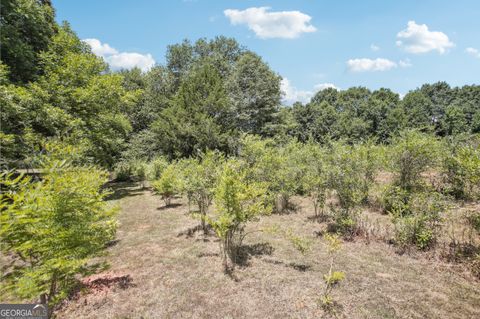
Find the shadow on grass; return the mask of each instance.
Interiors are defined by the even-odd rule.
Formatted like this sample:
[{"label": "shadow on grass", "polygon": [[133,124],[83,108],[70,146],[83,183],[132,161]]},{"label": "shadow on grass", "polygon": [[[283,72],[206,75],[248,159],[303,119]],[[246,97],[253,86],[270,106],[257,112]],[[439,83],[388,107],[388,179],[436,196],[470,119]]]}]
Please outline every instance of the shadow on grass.
[{"label": "shadow on grass", "polygon": [[[190,238],[194,237],[195,233],[198,232],[203,232],[203,229],[201,224],[198,224],[198,225],[188,228],[187,229],[182,231],[177,234],[177,237],[181,237],[184,236],[188,238]],[[214,234],[213,231],[212,227],[208,224],[206,224],[207,229],[207,233],[203,235],[207,236],[210,236]]]},{"label": "shadow on grass", "polygon": [[113,192],[105,198],[108,200],[118,200],[127,197],[131,197],[135,196],[142,195],[146,189],[143,189],[138,186],[137,183],[131,182],[112,182],[105,185],[105,188]]},{"label": "shadow on grass", "polygon": [[165,210],[175,208],[183,205],[179,203],[172,203],[166,206],[167,205],[165,205],[158,207],[157,210]]},{"label": "shadow on grass", "polygon": [[251,245],[242,245],[235,250],[235,256],[234,260],[236,265],[243,266],[250,266],[250,259],[255,256],[270,255],[273,253],[274,249],[270,244],[265,242],[266,243],[259,243]]},{"label": "shadow on grass", "polygon": [[120,239],[116,239],[112,240],[108,242],[105,244],[105,248],[109,248],[114,246],[118,244],[120,241]]},{"label": "shadow on grass", "polygon": [[221,255],[218,253],[199,253],[197,256],[197,257],[202,258],[214,257],[218,257]]},{"label": "shadow on grass", "polygon": [[308,216],[307,219],[308,222],[316,222],[321,223],[328,222],[330,220],[330,216],[329,216],[325,214],[318,214],[320,215],[316,215]]},{"label": "shadow on grass", "polygon": [[274,208],[274,214],[281,215],[289,215],[298,213],[301,207],[299,204],[288,202],[285,207],[281,208]]},{"label": "shadow on grass", "polygon": [[311,270],[312,266],[310,265],[301,264],[292,262],[290,263],[286,263],[282,261],[278,260],[270,259],[262,259],[264,262],[276,265],[280,265],[286,267],[291,268],[298,271],[304,272],[310,270]]}]

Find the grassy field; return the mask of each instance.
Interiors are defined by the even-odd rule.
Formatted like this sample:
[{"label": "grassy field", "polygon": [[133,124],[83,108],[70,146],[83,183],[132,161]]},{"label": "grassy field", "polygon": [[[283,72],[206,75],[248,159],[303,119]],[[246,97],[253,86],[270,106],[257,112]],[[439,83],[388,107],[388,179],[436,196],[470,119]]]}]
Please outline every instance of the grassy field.
[{"label": "grassy field", "polygon": [[[167,209],[158,196],[153,195],[150,190],[141,190],[137,185],[123,184],[117,186],[113,201],[120,204],[118,240],[110,249],[106,258],[111,268],[84,281],[87,287],[62,306],[58,313],[58,318],[320,318],[325,315],[318,302],[323,284],[323,275],[329,268],[325,240],[319,235],[326,226],[311,219],[313,209],[307,200],[300,198],[293,199],[298,209],[290,214],[268,216],[249,226],[246,231],[254,231],[273,226],[292,230],[309,238],[313,243],[311,252],[302,256],[286,238],[265,232],[254,232],[246,238],[242,262],[232,276],[224,274],[219,254],[218,243],[214,235],[206,236],[194,230],[199,223],[188,215],[188,205],[184,199],[177,197]],[[339,304],[337,316],[346,318],[480,318],[480,283],[459,266],[443,262],[431,254],[397,254],[392,246],[380,240],[358,239],[352,242],[345,242],[338,256],[337,269],[346,272],[346,279],[333,293]]]}]

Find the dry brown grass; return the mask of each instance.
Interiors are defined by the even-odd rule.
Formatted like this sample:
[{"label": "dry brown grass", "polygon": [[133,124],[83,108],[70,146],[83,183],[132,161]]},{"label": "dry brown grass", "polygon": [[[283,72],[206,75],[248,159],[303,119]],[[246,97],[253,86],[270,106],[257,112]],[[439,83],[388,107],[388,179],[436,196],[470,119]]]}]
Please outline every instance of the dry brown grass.
[{"label": "dry brown grass", "polygon": [[[206,238],[199,232],[192,231],[199,223],[187,215],[187,203],[181,198],[174,199],[172,207],[165,208],[162,201],[147,190],[139,191],[131,185],[119,187],[121,211],[117,245],[111,246],[107,260],[112,266],[104,276],[111,278],[115,273],[131,278],[127,287],[115,286],[95,292],[85,291],[65,305],[58,313],[58,318],[321,318],[325,316],[318,303],[323,284],[322,277],[329,267],[324,240],[316,234],[326,226],[307,218],[314,214],[309,202],[298,197],[294,200],[300,209],[290,214],[268,216],[249,226],[247,232],[275,225],[307,237],[313,241],[312,251],[303,257],[288,240],[280,236],[257,231],[247,238],[243,250],[245,256],[244,265],[237,268],[233,278],[223,273],[217,241],[213,235]],[[381,241],[372,241],[367,245],[363,239],[344,243],[337,262],[337,269],[345,271],[347,278],[333,294],[340,305],[337,316],[348,318],[480,318],[480,284],[467,273],[462,274],[450,264],[420,256],[398,255],[391,246]],[[101,273],[95,279],[103,278]]]}]

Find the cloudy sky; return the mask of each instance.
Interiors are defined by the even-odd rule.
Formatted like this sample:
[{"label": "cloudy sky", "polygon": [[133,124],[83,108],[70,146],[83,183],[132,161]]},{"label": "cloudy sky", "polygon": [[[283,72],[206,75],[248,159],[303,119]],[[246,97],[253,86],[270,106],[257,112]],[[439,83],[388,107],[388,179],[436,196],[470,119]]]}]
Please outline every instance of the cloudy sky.
[{"label": "cloudy sky", "polygon": [[220,0],[174,0],[164,1],[142,0],[84,0],[80,1],[54,0],[58,21],[68,20],[81,38],[91,45],[94,52],[104,58],[113,69],[139,67],[144,71],[156,64],[163,64],[167,45],[180,42],[184,38],[195,40],[201,37],[209,38],[219,35],[234,37],[242,44],[261,55],[270,66],[284,78],[282,85],[286,104],[296,100],[307,101],[314,92],[329,87],[343,89],[353,86],[365,86],[371,89],[388,87],[402,95],[426,82],[446,81],[452,85],[480,84],[480,0],[404,0],[400,1],[358,0],[275,0],[265,1],[243,0],[232,1]]}]

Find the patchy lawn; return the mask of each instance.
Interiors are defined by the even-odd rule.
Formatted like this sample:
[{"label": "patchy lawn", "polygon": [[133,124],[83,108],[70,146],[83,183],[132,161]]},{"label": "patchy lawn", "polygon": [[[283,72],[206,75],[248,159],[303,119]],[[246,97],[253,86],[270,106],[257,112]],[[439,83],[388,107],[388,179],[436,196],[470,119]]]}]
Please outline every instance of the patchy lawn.
[{"label": "patchy lawn", "polygon": [[[247,232],[275,225],[285,229],[291,228],[296,234],[308,237],[313,241],[312,251],[304,256],[297,251],[286,238],[263,232],[254,232],[245,240],[243,265],[235,270],[233,277],[224,274],[219,254],[219,243],[213,235],[204,238],[201,232],[193,231],[199,222],[187,215],[188,205],[184,199],[176,198],[167,209],[158,196],[132,185],[119,184],[113,199],[121,206],[118,241],[110,247],[106,259],[112,266],[106,272],[84,279],[85,289],[63,305],[58,314],[58,318],[319,318],[325,315],[318,303],[323,283],[323,275],[329,268],[325,240],[317,234],[326,226],[310,219],[313,209],[307,200],[295,198],[298,210],[290,214],[268,216],[249,226]],[[346,280],[332,293],[339,303],[338,316],[347,318],[480,318],[480,284],[470,273],[459,271],[460,267],[421,255],[398,255],[392,247],[382,241],[374,240],[367,244],[366,240],[360,239],[353,242],[345,242],[337,260],[337,269],[346,272]]]}]

